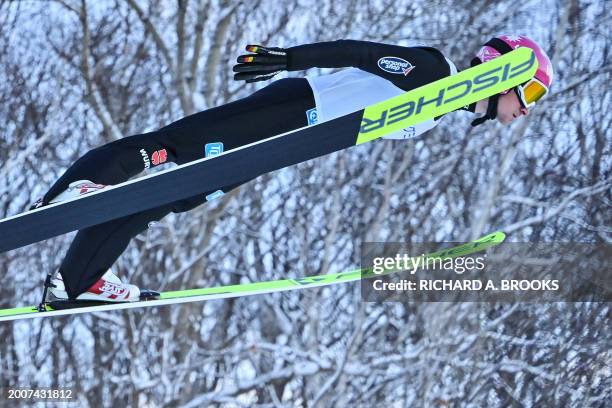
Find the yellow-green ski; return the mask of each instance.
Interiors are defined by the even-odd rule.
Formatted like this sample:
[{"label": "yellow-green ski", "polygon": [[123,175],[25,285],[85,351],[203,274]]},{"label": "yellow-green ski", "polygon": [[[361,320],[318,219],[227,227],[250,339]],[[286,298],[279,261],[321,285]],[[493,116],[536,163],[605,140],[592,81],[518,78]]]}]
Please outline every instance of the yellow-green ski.
[{"label": "yellow-green ski", "polygon": [[[5,321],[29,318],[44,317],[135,308],[149,307],[217,299],[231,298],[284,291],[303,289],[349,282],[393,273],[398,271],[392,270],[385,273],[376,275],[369,270],[357,269],[349,271],[331,274],[305,277],[301,278],[277,280],[206,288],[164,292],[158,300],[79,307],[70,309],[54,310],[47,306],[47,311],[38,311],[36,306],[31,306],[0,310],[0,321]],[[495,232],[468,243],[434,252],[426,255],[429,258],[438,258],[447,259],[459,257],[482,251],[504,241],[506,235],[502,232]]]}]

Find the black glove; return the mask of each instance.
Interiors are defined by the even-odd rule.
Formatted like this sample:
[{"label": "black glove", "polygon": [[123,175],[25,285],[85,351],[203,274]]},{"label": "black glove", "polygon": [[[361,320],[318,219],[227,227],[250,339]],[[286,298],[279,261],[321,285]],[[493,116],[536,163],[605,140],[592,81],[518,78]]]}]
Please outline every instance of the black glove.
[{"label": "black glove", "polygon": [[242,55],[237,58],[237,63],[232,70],[238,74],[233,75],[235,80],[244,80],[248,83],[266,80],[271,78],[278,73],[288,68],[288,59],[287,50],[276,47],[266,47],[258,45],[247,45],[246,50],[254,54]]}]

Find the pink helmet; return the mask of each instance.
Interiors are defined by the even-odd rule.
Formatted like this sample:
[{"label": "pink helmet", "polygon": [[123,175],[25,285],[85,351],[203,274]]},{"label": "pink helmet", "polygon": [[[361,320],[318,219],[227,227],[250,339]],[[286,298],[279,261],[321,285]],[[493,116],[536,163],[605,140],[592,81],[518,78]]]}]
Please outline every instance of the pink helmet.
[{"label": "pink helmet", "polygon": [[[525,83],[514,88],[521,104],[525,108],[529,108],[535,104],[539,99],[546,95],[553,81],[553,70],[551,62],[543,49],[534,41],[525,36],[519,35],[501,35],[490,40],[480,49],[475,58],[471,60],[471,67],[491,60],[520,47],[528,47],[534,51],[539,64],[538,68],[533,78]],[[487,120],[491,120],[495,118],[497,114],[497,108],[499,96],[508,93],[510,88],[502,93],[489,97],[486,114],[472,121],[472,126],[478,126]]]},{"label": "pink helmet", "polygon": [[505,53],[520,47],[527,47],[533,50],[539,63],[539,66],[534,77],[549,89],[553,81],[553,71],[552,64],[546,53],[536,42],[525,36],[521,35],[501,35],[490,40],[481,48],[472,62],[472,66],[481,62],[483,63],[498,57]]}]

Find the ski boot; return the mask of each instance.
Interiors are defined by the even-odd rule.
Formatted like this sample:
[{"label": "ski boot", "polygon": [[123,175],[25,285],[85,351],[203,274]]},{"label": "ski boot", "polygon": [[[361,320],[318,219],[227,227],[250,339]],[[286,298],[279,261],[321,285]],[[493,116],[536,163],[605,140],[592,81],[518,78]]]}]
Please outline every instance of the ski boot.
[{"label": "ski boot", "polygon": [[135,285],[124,283],[109,269],[105,274],[86,291],[78,296],[74,299],[70,299],[66,291],[62,277],[59,273],[53,274],[48,274],[45,283],[42,301],[38,309],[42,311],[47,310],[46,306],[50,306],[54,310],[71,308],[93,306],[116,303],[135,302],[159,299],[160,295],[158,292],[147,290],[142,290]]},{"label": "ski boot", "polygon": [[[48,202],[52,204],[68,200],[88,194],[97,191],[101,190],[109,186],[106,185],[98,184],[92,182],[88,180],[78,180],[70,183],[68,188],[64,191]],[[40,208],[44,206],[43,200],[44,196],[30,206],[29,210],[32,210]]]}]

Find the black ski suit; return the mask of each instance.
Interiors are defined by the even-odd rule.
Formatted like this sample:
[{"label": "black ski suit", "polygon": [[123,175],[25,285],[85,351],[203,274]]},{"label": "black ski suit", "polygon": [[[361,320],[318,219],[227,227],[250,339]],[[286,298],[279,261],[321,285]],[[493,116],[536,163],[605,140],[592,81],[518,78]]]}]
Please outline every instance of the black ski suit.
[{"label": "black ski suit", "polygon": [[[308,125],[307,112],[316,106],[315,97],[307,78],[291,78],[278,80],[245,98],[185,117],[154,132],[130,136],[93,149],[80,158],[61,176],[44,197],[45,204],[66,189],[72,181],[87,180],[100,184],[112,185],[124,182],[147,168],[169,162],[181,164],[204,157],[207,145],[223,143],[223,149],[228,150],[272,136]],[[354,67],[386,79],[402,90],[407,91],[449,75],[449,64],[438,50],[427,47],[404,47],[363,41],[341,40],[339,41],[303,45],[287,49],[290,56],[288,70],[301,70],[313,67],[328,68]],[[59,269],[70,297],[74,298],[89,288],[107,271],[126,248],[133,237],[147,229],[150,222],[159,220],[171,212],[178,213],[190,210],[207,201],[207,196],[213,192],[209,191],[187,199],[80,230],[72,243]],[[415,68],[408,75],[397,75],[381,68],[379,61],[389,55],[410,61]],[[225,193],[249,180],[219,188]]]}]

